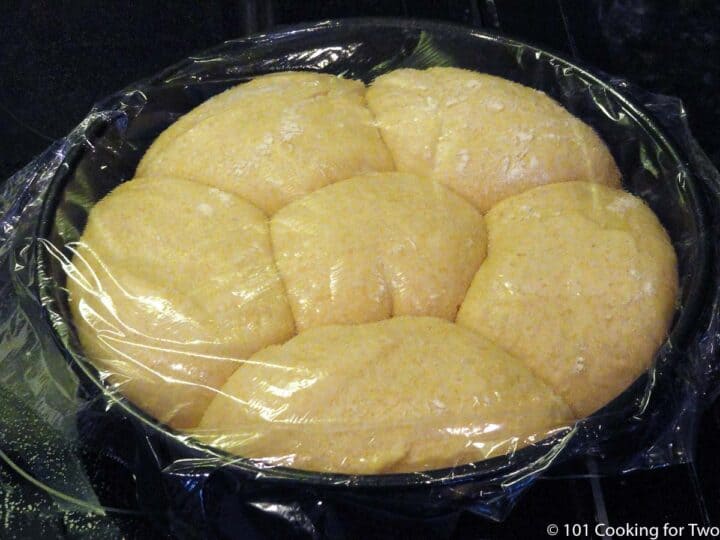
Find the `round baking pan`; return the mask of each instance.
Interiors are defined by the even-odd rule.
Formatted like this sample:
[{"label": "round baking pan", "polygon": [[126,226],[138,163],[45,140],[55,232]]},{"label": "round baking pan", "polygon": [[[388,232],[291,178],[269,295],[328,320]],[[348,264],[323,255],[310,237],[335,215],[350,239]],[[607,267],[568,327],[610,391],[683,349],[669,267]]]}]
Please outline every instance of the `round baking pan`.
[{"label": "round baking pan", "polygon": [[[468,498],[520,489],[532,474],[561,458],[598,450],[618,433],[631,431],[640,445],[647,429],[663,421],[662,413],[650,415],[646,411],[661,411],[673,381],[674,368],[683,358],[682,350],[694,339],[697,321],[707,302],[706,280],[710,254],[701,191],[678,148],[643,109],[622,95],[614,86],[564,58],[525,43],[473,29],[434,22],[382,19],[355,19],[291,27],[278,32],[234,41],[182,62],[106,100],[99,108],[109,112],[96,116],[87,124],[84,140],[70,149],[47,191],[37,233],[38,294],[55,340],[81,378],[83,391],[98,399],[114,401],[126,415],[135,418],[151,441],[164,449],[156,455],[167,464],[183,458],[199,470],[221,469],[223,474],[298,488],[344,489],[362,497],[389,491],[402,492],[406,502]],[[667,340],[657,353],[652,368],[604,408],[573,426],[510,455],[447,469],[401,474],[371,475],[326,474],[281,467],[269,467],[198,444],[160,424],[117,393],[111,394],[91,365],[83,358],[67,305],[64,269],[60,257],[66,243],[79,239],[91,207],[119,183],[132,178],[139,159],[156,136],[182,114],[223,89],[264,73],[286,70],[316,70],[370,81],[386,71],[403,67],[425,68],[436,65],[450,65],[498,75],[543,91],[595,128],[612,152],[623,174],[624,187],[649,203],[669,233],[678,256],[681,289],[676,314]],[[632,444],[625,435],[621,444]]]}]

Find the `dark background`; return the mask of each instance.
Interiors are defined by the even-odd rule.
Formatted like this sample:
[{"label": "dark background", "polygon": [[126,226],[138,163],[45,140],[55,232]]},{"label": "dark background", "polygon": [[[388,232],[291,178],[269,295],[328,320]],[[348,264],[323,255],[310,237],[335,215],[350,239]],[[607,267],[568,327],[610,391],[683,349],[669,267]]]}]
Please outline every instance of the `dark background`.
[{"label": "dark background", "polygon": [[[692,131],[717,167],[720,163],[720,6],[715,0],[656,1],[640,0],[439,0],[435,1],[309,0],[244,1],[240,0],[104,1],[6,0],[0,3],[0,182],[81,121],[95,101],[192,54],[226,40],[288,24],[330,18],[360,16],[404,16],[446,20],[497,31],[543,46],[613,75],[620,75],[650,91],[679,96],[684,101]],[[544,538],[547,523],[589,523],[591,528],[599,521],[650,525],[699,523],[720,524],[720,407],[718,403],[706,413],[698,427],[699,443],[696,464],[617,477],[595,478],[592,463],[574,463],[535,483],[505,524],[489,524],[469,514],[445,522],[388,524],[370,518],[353,523],[359,537],[413,538],[440,535],[461,538]],[[119,533],[129,538],[158,538],[143,519],[117,515],[101,518],[58,508],[40,491],[7,468],[0,468],[0,537],[35,538],[105,538]],[[281,539],[286,534],[259,518],[259,528]],[[101,465],[89,475],[108,474],[112,469]],[[239,538],[253,537],[237,530]],[[118,487],[126,480],[117,477]]]}]

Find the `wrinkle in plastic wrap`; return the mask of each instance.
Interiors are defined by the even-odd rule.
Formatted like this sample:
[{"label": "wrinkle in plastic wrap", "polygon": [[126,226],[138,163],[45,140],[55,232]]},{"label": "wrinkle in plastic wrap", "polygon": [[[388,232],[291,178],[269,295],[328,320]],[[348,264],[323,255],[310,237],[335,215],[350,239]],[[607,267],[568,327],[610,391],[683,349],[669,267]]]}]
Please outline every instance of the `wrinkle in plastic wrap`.
[{"label": "wrinkle in plastic wrap", "polygon": [[[621,80],[603,80],[559,58],[514,41],[452,26],[386,21],[332,22],[231,42],[185,61],[98,104],[84,122],[4,184],[0,198],[0,412],[0,456],[9,467],[47,492],[56,506],[95,515],[143,512],[159,528],[180,536],[219,536],[243,529],[260,535],[265,526],[285,527],[285,532],[315,537],[343,529],[349,510],[377,511],[403,519],[469,511],[498,520],[507,515],[516,499],[547,466],[577,456],[597,456],[601,472],[612,473],[664,466],[692,459],[696,420],[703,407],[717,397],[718,215],[720,177],[689,134],[681,102],[673,98],[648,94]],[[153,397],[151,385],[129,390],[128,380],[106,380],[112,369],[97,369],[84,357],[66,298],[66,276],[75,269],[83,245],[78,244],[91,208],[118,185],[132,178],[145,151],[160,133],[191,109],[225,89],[265,73],[290,70],[320,71],[369,82],[393,69],[456,66],[497,75],[543,91],[596,130],[609,147],[622,174],[624,188],[646,201],[667,231],[677,254],[680,292],[673,325],[650,370],[599,411],[576,422],[561,422],[530,446],[514,443],[481,460],[475,452],[455,464],[387,475],[337,474],[356,451],[357,473],[380,471],[382,463],[372,461],[372,445],[393,444],[395,435],[424,429],[373,416],[342,426],[322,407],[312,413],[330,423],[294,425],[292,413],[269,432],[269,441],[285,451],[258,462],[239,457],[256,435],[248,425],[249,438],[234,455],[215,448],[184,428],[197,424],[201,413],[189,407],[167,407],[175,399],[193,404],[214,399],[213,375],[198,367],[205,388],[181,387],[178,399],[172,374],[159,377],[169,390]],[[262,279],[263,310],[262,339],[222,318],[226,298],[206,295],[217,314],[189,303],[163,323],[172,330],[159,341],[123,320],[144,354],[213,359],[226,381],[237,363],[267,344],[285,342],[301,324],[316,325],[315,319],[362,323],[353,331],[309,329],[284,348],[261,352],[254,381],[263,382],[263,369],[276,364],[293,375],[279,376],[270,391],[281,403],[283,395],[299,394],[336,368],[333,361],[316,371],[281,365],[288,358],[318,355],[312,334],[331,352],[334,344],[352,359],[368,391],[392,392],[393,382],[364,364],[368,357],[434,350],[433,338],[498,361],[506,356],[437,322],[396,320],[375,346],[369,326],[389,315],[378,299],[378,316],[329,311],[301,318],[304,281],[288,278],[298,261],[295,233],[314,230],[311,245],[321,245],[327,232],[351,223],[381,223],[352,240],[359,248],[384,253],[382,267],[368,267],[359,281],[378,280],[377,298],[384,298],[395,264],[401,292],[411,286],[402,265],[413,243],[394,242],[387,251],[377,238],[394,227],[407,226],[401,236],[427,240],[440,224],[413,223],[416,209],[398,223],[381,220],[390,211],[362,214],[379,200],[432,197],[432,204],[463,219],[469,245],[485,242],[479,213],[452,191],[396,179],[377,188],[378,200],[345,182],[306,196],[275,213],[268,232],[263,212],[275,212],[275,202],[250,207],[243,199],[200,184],[188,185],[178,207],[164,207],[162,181],[137,187],[146,207],[141,223],[127,223],[135,235],[144,223],[193,205],[202,213],[211,212],[197,197],[217,197],[214,220],[224,232],[237,230],[254,240],[231,246],[230,234],[213,243],[204,239],[205,231],[177,223],[179,233],[194,241],[177,256],[188,268],[202,259],[187,260],[204,249],[231,264],[253,264],[253,275],[272,270],[272,250],[288,253],[287,262],[277,258],[281,276]],[[329,471],[311,462],[305,471],[293,467],[293,443],[297,438],[327,458]],[[357,112],[357,95],[334,88],[327,91],[350,123]],[[105,489],[103,480],[89,475],[98,465],[128,479],[122,489]],[[439,354],[429,381],[452,390],[449,380],[463,375],[443,368]],[[363,397],[344,379],[348,419]],[[468,250],[458,268],[480,264],[485,252]],[[83,307],[114,332],[113,322],[103,316],[101,303]],[[365,449],[352,432],[378,426]],[[281,305],[282,291],[300,291],[296,305]],[[89,287],[88,277],[113,283],[99,271],[79,277],[80,286]],[[393,298],[392,310],[415,309],[400,296]],[[441,417],[453,393],[432,402]],[[282,418],[282,406],[268,409],[265,419]],[[433,307],[452,320],[453,307]],[[352,206],[358,195],[369,198],[364,207]],[[387,156],[368,167],[382,172]],[[324,265],[320,249],[310,266]],[[346,290],[332,294],[356,294],[352,280]],[[147,283],[132,283],[135,291],[149,290]],[[243,352],[251,339],[267,340]],[[127,237],[128,246],[143,243],[141,238]],[[98,225],[98,239],[105,232],[109,222]],[[433,306],[432,288],[421,286]],[[176,287],[188,286],[181,274],[177,277]],[[144,411],[131,402],[146,399]],[[163,299],[147,295],[148,306]],[[185,316],[200,309],[203,319]],[[249,377],[232,388],[247,388]],[[421,345],[408,338],[422,333]],[[226,409],[215,405],[220,420]]]}]

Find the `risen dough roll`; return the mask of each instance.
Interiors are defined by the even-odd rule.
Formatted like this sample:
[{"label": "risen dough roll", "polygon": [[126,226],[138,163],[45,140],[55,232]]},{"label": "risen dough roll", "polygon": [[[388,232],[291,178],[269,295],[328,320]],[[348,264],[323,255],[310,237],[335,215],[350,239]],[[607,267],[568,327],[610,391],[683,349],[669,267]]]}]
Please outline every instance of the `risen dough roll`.
[{"label": "risen dough roll", "polygon": [[379,77],[367,92],[368,104],[376,117],[383,137],[391,151],[398,170],[429,176],[447,185],[485,212],[502,199],[541,184],[577,180],[591,181],[618,187],[620,176],[612,156],[595,132],[543,93],[498,77],[454,68],[431,68],[427,70],[400,69]]},{"label": "risen dough roll", "polygon": [[476,334],[443,320],[423,317],[404,317],[362,325],[320,327],[305,332],[283,345],[262,350],[235,372],[209,407],[200,424],[200,436],[222,448],[250,458],[262,458],[271,463],[304,469],[352,473],[369,473],[424,470],[461,464],[504,453],[513,447],[526,445],[533,437],[544,438],[548,431],[572,420],[569,407],[519,361]]},{"label": "risen dough roll", "polygon": [[393,162],[365,105],[363,82],[318,73],[286,72],[259,77],[247,83],[234,87],[193,109],[160,135],[147,152],[138,168],[137,176],[167,175],[199,182],[240,195],[271,215],[287,203],[330,183],[366,172],[392,170]]},{"label": "risen dough roll", "polygon": [[596,184],[570,182],[539,187],[504,201],[493,208],[486,216],[489,235],[488,256],[475,277],[457,318],[457,323],[475,330],[527,363],[536,375],[550,384],[581,417],[592,413],[621,392],[649,366],[654,354],[664,338],[673,313],[678,286],[675,254],[666,233],[654,214],[641,200],[625,192]]},{"label": "risen dough roll", "polygon": [[245,358],[265,346],[287,340],[294,332],[292,317],[272,257],[267,219],[259,210],[239,198],[199,184],[176,179],[140,178],[121,185],[92,208],[81,242],[73,247],[75,254],[67,273],[71,310],[86,355],[99,366],[131,401],[160,421],[178,428],[195,427],[213,394]]},{"label": "risen dough roll", "polygon": [[299,331],[325,324],[370,322],[400,315],[429,315],[453,320],[471,281],[486,253],[486,234],[482,216],[467,202],[440,184],[427,179],[400,173],[385,173],[357,177],[328,186],[287,206],[272,218],[271,230],[277,263],[286,287]]}]

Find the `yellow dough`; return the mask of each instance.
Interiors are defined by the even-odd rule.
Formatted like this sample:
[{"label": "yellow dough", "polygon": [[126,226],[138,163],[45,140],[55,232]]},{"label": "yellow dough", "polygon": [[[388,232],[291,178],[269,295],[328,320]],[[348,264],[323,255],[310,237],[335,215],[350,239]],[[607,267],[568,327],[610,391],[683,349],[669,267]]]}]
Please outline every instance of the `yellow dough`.
[{"label": "yellow dough", "polygon": [[458,308],[486,252],[486,233],[482,217],[469,203],[440,184],[427,179],[400,173],[376,173],[347,180],[328,186],[285,207],[272,218],[271,231],[277,264],[284,282],[299,332],[319,325],[370,322],[400,315],[428,315],[454,320]]},{"label": "yellow dough", "polygon": [[284,344],[263,349],[235,372],[204,414],[198,436],[224,449],[245,456],[302,469],[354,473],[371,473],[426,470],[480,460],[545,437],[549,430],[568,424],[573,418],[568,406],[520,362],[476,334],[441,319],[421,317],[400,317],[375,323],[315,328],[303,333]]},{"label": "yellow dough", "polygon": [[673,313],[678,284],[675,254],[665,231],[653,213],[640,199],[625,192],[597,184],[570,182],[539,187],[501,202],[486,215],[489,238],[487,258],[476,275],[458,315],[457,322],[480,333],[522,360],[542,379],[558,392],[580,417],[591,414],[620,393],[649,366],[655,352],[665,337]]},{"label": "yellow dough", "polygon": [[292,316],[273,261],[267,220],[261,211],[233,195],[187,181],[165,178],[139,178],[119,186],[92,209],[84,232],[67,272],[71,311],[86,354],[131,401],[162,422],[178,428],[195,427],[215,390],[225,382],[241,361],[266,345],[286,341],[294,332]]},{"label": "yellow dough", "polygon": [[453,68],[421,70],[402,69],[379,76],[368,90],[361,82],[320,73],[286,72],[263,76],[223,92],[181,117],[157,138],[143,157],[134,180],[122,184],[92,208],[82,239],[67,246],[74,256],[65,260],[71,311],[85,355],[118,391],[150,416],[202,442],[237,455],[306,470],[364,474],[420,471],[469,463],[504,454],[563,430],[610,402],[648,368],[671,323],[678,289],[677,258],[664,228],[639,198],[620,190],[620,173],[599,135],[543,93],[497,77]]},{"label": "yellow dough", "polygon": [[455,68],[431,68],[427,70],[400,69],[378,77],[367,92],[368,104],[375,115],[383,138],[389,147],[398,170],[428,176],[447,185],[471,202],[484,213],[500,200],[538,185],[564,181],[583,180],[620,187],[620,175],[611,154],[593,130],[543,93],[498,77]]},{"label": "yellow dough", "polygon": [[364,99],[364,86],[360,81],[348,80],[325,74],[302,72],[286,72],[259,77],[247,83],[232,88],[195,108],[162,133],[149,149],[138,167],[137,176],[164,175],[196,181],[240,195],[271,215],[289,202],[328,184],[365,172],[393,170],[392,158],[381,139]]}]

